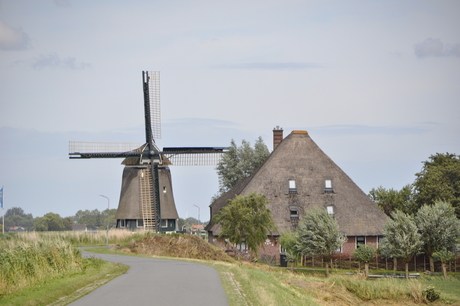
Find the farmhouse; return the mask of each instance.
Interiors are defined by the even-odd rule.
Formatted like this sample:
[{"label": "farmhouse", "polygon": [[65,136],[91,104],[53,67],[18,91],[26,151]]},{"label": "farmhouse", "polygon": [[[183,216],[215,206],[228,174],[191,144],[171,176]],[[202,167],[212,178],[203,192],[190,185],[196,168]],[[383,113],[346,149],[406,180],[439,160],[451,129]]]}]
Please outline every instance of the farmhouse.
[{"label": "farmhouse", "polygon": [[269,202],[268,206],[277,227],[277,231],[269,236],[259,251],[261,255],[280,256],[281,248],[277,240],[282,233],[288,230],[295,231],[299,222],[308,212],[312,207],[324,207],[338,222],[341,230],[348,238],[339,251],[344,255],[349,254],[361,244],[371,244],[378,247],[378,240],[383,235],[382,230],[387,217],[369,197],[319,148],[306,131],[293,131],[283,140],[283,129],[275,128],[273,132],[274,138],[274,150],[266,161],[253,173],[232,189],[210,204],[211,220],[206,228],[210,242],[226,247],[225,243],[218,239],[221,227],[213,222],[213,218],[218,212],[220,208],[228,204],[228,200],[238,195],[246,196],[253,191],[265,195]]}]

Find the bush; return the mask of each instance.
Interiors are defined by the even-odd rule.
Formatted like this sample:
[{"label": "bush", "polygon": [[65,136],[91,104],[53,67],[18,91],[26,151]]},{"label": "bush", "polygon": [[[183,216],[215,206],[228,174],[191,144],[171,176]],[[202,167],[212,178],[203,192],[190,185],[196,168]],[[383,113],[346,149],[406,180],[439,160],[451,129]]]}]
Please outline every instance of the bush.
[{"label": "bush", "polygon": [[423,296],[428,300],[428,301],[433,302],[439,299],[440,297],[440,292],[436,291],[434,287],[432,286],[430,286],[428,287],[422,291]]}]

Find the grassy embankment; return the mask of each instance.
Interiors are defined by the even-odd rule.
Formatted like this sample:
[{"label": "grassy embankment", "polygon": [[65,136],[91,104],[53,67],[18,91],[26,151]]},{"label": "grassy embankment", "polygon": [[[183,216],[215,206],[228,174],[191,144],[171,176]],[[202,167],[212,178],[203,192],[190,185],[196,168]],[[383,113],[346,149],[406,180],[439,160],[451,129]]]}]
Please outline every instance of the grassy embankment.
[{"label": "grassy embankment", "polygon": [[[211,246],[202,240],[188,235],[171,235],[135,234],[125,231],[118,233],[114,230],[110,237],[110,244],[117,243],[120,247],[109,250],[102,247],[99,251],[137,256],[166,256],[170,259],[192,261],[213,266],[219,273],[231,305],[412,305],[427,302],[422,291],[429,286],[434,286],[441,294],[441,299],[432,305],[441,305],[446,303],[460,306],[460,275],[456,274],[448,280],[444,280],[440,277],[431,277],[423,276],[420,280],[388,279],[366,280],[360,275],[345,275],[346,270],[334,269],[330,278],[326,279],[321,271],[298,270],[291,272],[287,269],[243,262],[237,262],[230,258],[222,251]],[[31,258],[43,257],[63,273],[55,276],[32,269],[32,263],[21,265],[27,268],[20,275],[34,274],[47,276],[20,288],[18,284],[25,284],[24,280],[16,280],[5,286],[4,257],[2,257],[0,289],[3,294],[0,298],[0,305],[47,305],[54,301],[59,300],[54,305],[64,305],[124,272],[123,267],[116,266],[93,259],[85,260],[77,256],[79,251],[69,247],[70,243],[77,245],[105,245],[105,233],[85,234],[67,233],[52,233],[15,235],[14,238],[0,240],[0,248],[3,253],[13,254],[13,250],[17,250],[16,256],[10,256],[23,258],[24,250],[32,247],[45,250],[40,256],[27,256]],[[59,263],[66,258],[73,258],[72,269],[67,271]],[[63,255],[54,259],[50,254],[60,254],[61,250]],[[45,294],[52,295],[47,300]],[[15,288],[10,294],[6,292]]]}]

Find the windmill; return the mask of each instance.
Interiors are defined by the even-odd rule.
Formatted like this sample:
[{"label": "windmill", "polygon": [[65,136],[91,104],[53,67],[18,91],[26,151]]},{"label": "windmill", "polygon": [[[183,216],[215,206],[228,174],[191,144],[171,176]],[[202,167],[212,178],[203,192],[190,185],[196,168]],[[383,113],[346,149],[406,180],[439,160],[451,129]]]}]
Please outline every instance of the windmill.
[{"label": "windmill", "polygon": [[169,165],[215,165],[228,148],[220,147],[166,147],[161,150],[156,146],[155,139],[161,139],[160,88],[160,73],[143,71],[142,77],[144,100],[145,134],[145,143],[140,146],[136,143],[115,143],[83,142],[69,141],[69,159],[107,158],[124,158],[122,164],[126,165],[123,171],[120,199],[116,216],[117,222],[117,228],[137,229],[141,228],[158,232],[172,231],[176,230],[178,216],[174,201]]}]

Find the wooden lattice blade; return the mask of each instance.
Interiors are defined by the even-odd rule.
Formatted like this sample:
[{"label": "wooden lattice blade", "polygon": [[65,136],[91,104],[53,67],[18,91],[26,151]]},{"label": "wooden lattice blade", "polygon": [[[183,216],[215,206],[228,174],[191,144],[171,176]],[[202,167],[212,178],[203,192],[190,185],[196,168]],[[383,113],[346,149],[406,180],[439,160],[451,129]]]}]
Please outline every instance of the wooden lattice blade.
[{"label": "wooden lattice blade", "polygon": [[227,152],[228,148],[224,147],[169,147],[167,148],[163,148],[162,154],[168,158],[172,165],[181,166],[196,166],[217,165],[221,158],[223,154]]},{"label": "wooden lattice blade", "polygon": [[155,139],[161,139],[161,119],[160,96],[160,71],[145,71],[143,76],[144,84],[144,102],[146,125],[146,142],[150,142],[150,138]]},{"label": "wooden lattice blade", "polygon": [[138,156],[142,153],[133,151],[140,147],[140,143],[114,142],[91,142],[69,141],[69,152],[70,158],[117,158],[117,157],[121,158],[133,156]]}]

